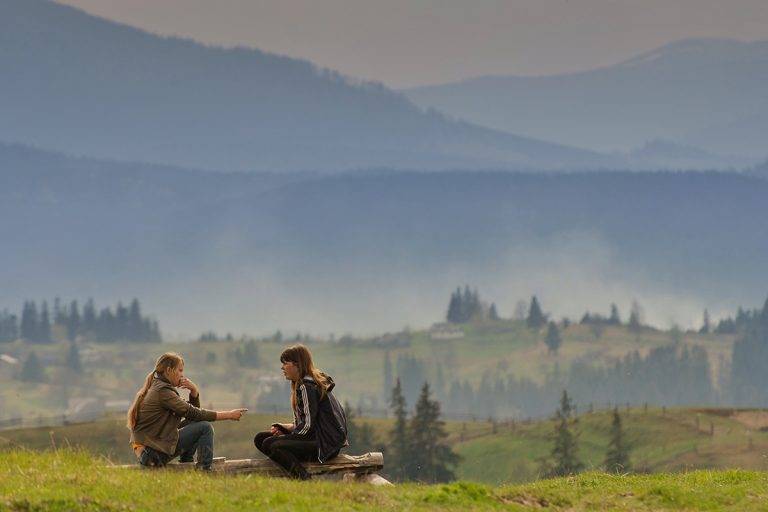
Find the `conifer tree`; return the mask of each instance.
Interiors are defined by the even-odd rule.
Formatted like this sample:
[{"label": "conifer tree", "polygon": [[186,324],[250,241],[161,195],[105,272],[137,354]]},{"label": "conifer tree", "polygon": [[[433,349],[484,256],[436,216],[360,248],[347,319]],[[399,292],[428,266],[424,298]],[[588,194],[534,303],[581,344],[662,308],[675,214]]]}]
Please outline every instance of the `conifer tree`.
[{"label": "conifer tree", "polygon": [[548,330],[545,339],[545,344],[547,345],[549,353],[556,354],[559,348],[562,344],[562,339],[560,335],[559,329],[554,321],[550,321],[548,324]]},{"label": "conifer tree", "polygon": [[138,299],[134,298],[130,305],[128,314],[127,339],[139,342],[145,342],[149,341],[149,332],[146,332],[145,327],[141,314],[141,308]]},{"label": "conifer tree", "polygon": [[610,436],[609,444],[604,464],[607,472],[623,473],[627,472],[631,469],[630,466],[629,451],[625,441],[621,418],[618,411],[618,408],[614,408]]},{"label": "conifer tree", "polygon": [[534,329],[538,329],[542,327],[546,322],[546,318],[543,313],[539,304],[538,298],[534,295],[531,300],[529,308],[528,315],[526,320],[528,328]]},{"label": "conifer tree", "polygon": [[431,399],[429,385],[425,382],[420,393],[411,422],[409,430],[410,458],[406,467],[409,478],[426,482],[444,482],[456,479],[453,470],[460,459],[445,441],[448,435],[444,427],[444,423],[440,418],[440,406],[438,402]]},{"label": "conifer tree", "polygon": [[96,328],[96,310],[93,299],[89,298],[85,304],[83,308],[82,329],[85,334],[92,336]]},{"label": "conifer tree", "polygon": [[702,326],[699,331],[702,334],[709,334],[711,330],[711,326],[710,317],[709,313],[707,309],[705,309],[703,315],[703,319]]},{"label": "conifer tree", "polygon": [[47,302],[43,300],[41,308],[40,319],[37,336],[38,338],[36,341],[43,343],[49,343],[52,341],[51,332],[51,326],[49,312]]},{"label": "conifer tree", "polygon": [[609,323],[612,325],[621,325],[621,321],[619,311],[617,306],[615,303],[611,303],[610,312]]},{"label": "conifer tree", "polygon": [[38,318],[36,305],[34,301],[25,301],[22,311],[21,324],[20,326],[21,336],[24,340],[32,342],[37,341],[38,333]]},{"label": "conifer tree", "polygon": [[564,389],[560,406],[556,414],[556,421],[554,435],[554,444],[544,473],[549,477],[553,477],[570,475],[578,473],[583,468],[583,464],[578,460],[577,453],[577,441],[576,436],[571,431],[569,427],[569,419],[574,406]]},{"label": "conifer tree", "polygon": [[31,351],[24,363],[18,378],[22,381],[34,383],[37,382],[43,382],[45,379],[45,375],[43,367],[34,351]]},{"label": "conifer tree", "polygon": [[402,390],[399,377],[392,391],[390,406],[394,415],[395,422],[393,427],[389,434],[389,453],[387,454],[388,462],[388,467],[392,468],[390,475],[393,479],[401,481],[406,478],[406,465],[408,461],[410,444],[408,439],[407,414],[406,402]]},{"label": "conifer tree", "polygon": [[490,307],[489,314],[489,319],[495,321],[499,320],[500,318],[498,314],[497,309],[495,303],[492,303]]},{"label": "conifer tree", "polygon": [[82,364],[79,349],[75,342],[71,342],[68,351],[66,361],[66,366],[70,369],[77,373],[82,372]]},{"label": "conifer tree", "polygon": [[629,329],[635,331],[639,331],[642,327],[642,312],[639,304],[635,301],[633,301],[630,315],[628,323]]},{"label": "conifer tree", "polygon": [[460,319],[461,311],[461,292],[457,287],[457,290],[451,294],[447,313],[446,320],[451,323],[458,323],[462,320]]},{"label": "conifer tree", "polygon": [[80,331],[80,316],[78,304],[76,300],[72,300],[70,304],[68,315],[67,326],[67,339],[70,341],[75,341]]}]

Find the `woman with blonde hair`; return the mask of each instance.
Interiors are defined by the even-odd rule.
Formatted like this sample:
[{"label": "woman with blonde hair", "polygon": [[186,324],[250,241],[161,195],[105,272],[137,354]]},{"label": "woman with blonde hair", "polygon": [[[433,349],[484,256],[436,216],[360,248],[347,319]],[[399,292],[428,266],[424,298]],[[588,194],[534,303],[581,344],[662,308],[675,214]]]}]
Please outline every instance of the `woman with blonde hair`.
[{"label": "woman with blonde hair", "polygon": [[[135,399],[128,412],[127,425],[131,432],[131,443],[140,465],[147,467],[162,467],[175,457],[180,456],[180,462],[191,462],[196,451],[198,466],[204,470],[210,470],[213,458],[213,445],[214,431],[210,422],[220,420],[233,420],[238,421],[247,409],[236,409],[229,411],[212,411],[200,408],[200,398],[197,386],[184,375],[184,359],[178,354],[169,352],[160,356],[156,361],[154,370],[148,374],[143,386],[137,393]],[[189,390],[189,401],[183,400],[176,388],[183,388]]]},{"label": "woman with blonde hair", "polygon": [[258,433],[254,439],[254,443],[259,450],[287,471],[291,477],[304,480],[311,478],[301,463],[316,460],[323,463],[337,455],[343,447],[348,446],[346,418],[344,411],[332,392],[335,385],[331,378],[314,367],[310,351],[303,345],[295,345],[284,350],[280,357],[284,377],[291,382],[291,403],[294,415],[294,422],[289,424],[274,423],[269,431]]}]

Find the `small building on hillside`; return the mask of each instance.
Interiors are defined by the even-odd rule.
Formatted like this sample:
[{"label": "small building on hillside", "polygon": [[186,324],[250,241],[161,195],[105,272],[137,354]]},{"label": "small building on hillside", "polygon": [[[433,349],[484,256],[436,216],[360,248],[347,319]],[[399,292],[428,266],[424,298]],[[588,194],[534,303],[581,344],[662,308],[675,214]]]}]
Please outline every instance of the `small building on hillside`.
[{"label": "small building on hillside", "polygon": [[448,323],[436,323],[438,324],[433,324],[429,331],[430,338],[434,340],[448,340],[464,338],[465,334],[462,328],[456,325]]}]

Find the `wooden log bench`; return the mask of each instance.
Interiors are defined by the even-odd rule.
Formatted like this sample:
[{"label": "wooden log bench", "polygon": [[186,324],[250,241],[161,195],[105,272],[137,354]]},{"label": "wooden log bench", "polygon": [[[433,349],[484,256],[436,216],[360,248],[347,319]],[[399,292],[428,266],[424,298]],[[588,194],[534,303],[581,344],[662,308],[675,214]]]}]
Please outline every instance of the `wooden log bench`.
[{"label": "wooden log bench", "polygon": [[[377,485],[386,485],[391,483],[377,474],[383,467],[383,454],[379,452],[370,452],[365,454],[357,456],[342,454],[322,464],[315,462],[303,463],[306,470],[313,476],[343,473],[343,481],[352,481],[365,482]],[[278,477],[285,476],[285,471],[269,459],[227,459],[223,457],[217,457],[213,459],[212,472],[222,474],[255,474]],[[193,462],[177,463],[171,462],[164,469],[176,471],[194,470],[197,465]],[[113,466],[128,469],[141,469],[137,463],[130,465]]]}]

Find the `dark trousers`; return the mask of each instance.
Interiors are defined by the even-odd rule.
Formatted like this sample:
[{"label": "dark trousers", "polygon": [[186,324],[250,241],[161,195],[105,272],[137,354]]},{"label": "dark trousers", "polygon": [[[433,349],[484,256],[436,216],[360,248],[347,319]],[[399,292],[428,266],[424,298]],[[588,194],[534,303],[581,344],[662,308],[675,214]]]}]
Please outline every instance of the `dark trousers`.
[{"label": "dark trousers", "polygon": [[318,444],[316,440],[297,436],[293,434],[281,435],[273,435],[269,432],[259,432],[254,439],[254,443],[257,448],[280,466],[287,471],[290,476],[297,479],[309,479],[310,475],[300,462],[316,461],[318,456]]}]

